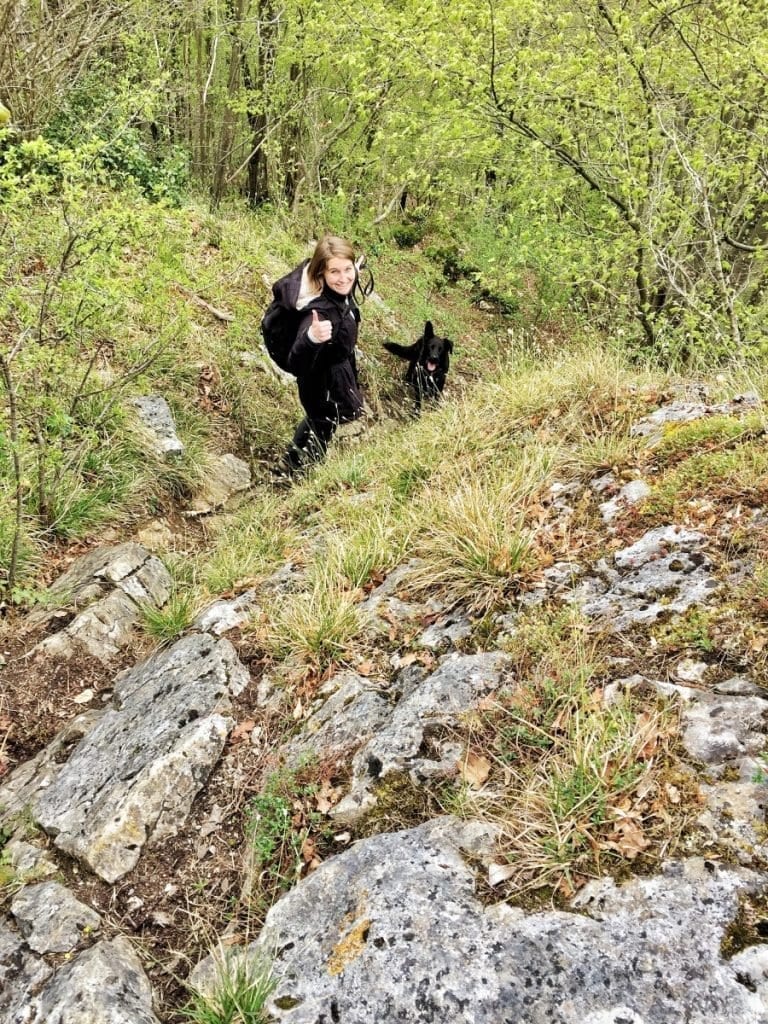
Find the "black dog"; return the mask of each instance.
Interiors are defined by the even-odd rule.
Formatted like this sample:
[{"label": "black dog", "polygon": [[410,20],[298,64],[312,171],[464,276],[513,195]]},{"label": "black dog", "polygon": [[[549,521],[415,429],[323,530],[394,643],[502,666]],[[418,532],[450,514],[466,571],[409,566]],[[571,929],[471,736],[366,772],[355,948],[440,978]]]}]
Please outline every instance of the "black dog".
[{"label": "black dog", "polygon": [[445,386],[453,345],[449,339],[436,336],[431,322],[427,321],[422,336],[412,345],[404,346],[394,342],[385,342],[384,347],[391,353],[409,361],[409,365],[404,379],[411,387],[415,400],[415,411],[418,416],[424,400],[435,400],[440,398]]}]

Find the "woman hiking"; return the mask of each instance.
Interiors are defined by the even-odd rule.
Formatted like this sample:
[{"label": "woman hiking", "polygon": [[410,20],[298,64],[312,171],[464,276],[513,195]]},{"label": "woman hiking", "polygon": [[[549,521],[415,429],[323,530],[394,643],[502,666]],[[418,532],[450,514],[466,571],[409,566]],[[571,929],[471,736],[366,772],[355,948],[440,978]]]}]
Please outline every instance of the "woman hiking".
[{"label": "woman hiking", "polygon": [[324,457],[329,443],[338,425],[358,418],[363,410],[363,398],[359,388],[355,354],[360,313],[352,294],[358,278],[353,247],[344,239],[329,235],[319,241],[311,258],[274,284],[273,291],[277,300],[305,313],[287,357],[288,368],[297,378],[299,398],[305,413],[277,470],[278,475],[292,475]]}]

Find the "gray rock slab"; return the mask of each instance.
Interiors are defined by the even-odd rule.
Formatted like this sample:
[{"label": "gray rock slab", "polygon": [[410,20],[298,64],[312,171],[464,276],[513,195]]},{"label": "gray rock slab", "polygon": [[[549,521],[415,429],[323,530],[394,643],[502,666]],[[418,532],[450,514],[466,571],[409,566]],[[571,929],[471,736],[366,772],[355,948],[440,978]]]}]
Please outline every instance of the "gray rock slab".
[{"label": "gray rock slab", "polygon": [[599,509],[602,519],[607,524],[613,522],[623,510],[639,503],[652,493],[651,488],[645,481],[638,479],[629,482],[622,487],[616,496],[600,504]]},{"label": "gray rock slab", "polygon": [[710,766],[716,766],[746,756],[760,753],[766,746],[766,731],[768,723],[768,701],[759,696],[733,696],[726,694],[716,694],[705,691],[696,691],[694,698],[686,703],[682,712],[682,742],[690,756]]},{"label": "gray rock slab", "polygon": [[[474,877],[463,857],[460,829],[452,835],[444,821],[365,840],[322,865],[271,908],[262,932],[248,953],[272,958],[278,983],[268,1007],[275,1020],[291,1024],[394,1022],[472,1024],[577,1024],[634,1020],[647,1024],[766,1024],[768,1017],[762,997],[741,982],[734,967],[721,957],[720,944],[725,930],[738,913],[740,895],[759,888],[760,877],[742,869],[723,869],[702,859],[669,864],[662,875],[634,880],[620,887],[608,882],[586,887],[573,910],[529,914],[503,905],[487,908],[476,899]],[[205,987],[209,966],[203,963],[193,976],[193,983]]]},{"label": "gray rock slab", "polygon": [[747,392],[722,403],[710,404],[703,401],[688,401],[680,400],[666,404],[632,425],[630,432],[631,436],[648,437],[651,443],[663,437],[666,428],[669,424],[689,422],[708,416],[717,415],[738,415],[751,409],[759,408],[762,404],[759,394],[752,392]]},{"label": "gray rock slab", "polygon": [[630,432],[631,436],[656,438],[663,436],[664,428],[669,424],[690,422],[704,417],[709,414],[710,408],[704,401],[677,401],[666,404],[632,425]]},{"label": "gray rock slab", "polygon": [[94,657],[102,661],[107,661],[115,657],[132,642],[134,628],[140,617],[141,611],[137,604],[119,590],[114,590],[85,609],[63,629],[42,641],[34,649],[35,653],[56,657],[69,658],[81,647]]},{"label": "gray rock slab", "polygon": [[107,661],[131,644],[133,627],[139,618],[143,606],[161,607],[170,596],[172,585],[170,574],[161,561],[142,546],[133,542],[118,545],[98,547],[80,558],[49,589],[49,608],[29,615],[23,628],[27,630],[44,625],[52,626],[63,611],[74,615],[64,627],[48,636],[34,648],[34,652],[69,657],[79,645],[99,660]]},{"label": "gray rock slab", "polygon": [[419,636],[417,641],[418,645],[433,650],[454,647],[463,640],[471,636],[472,630],[472,622],[459,608],[440,617],[433,623]]},{"label": "gray rock slab", "polygon": [[70,752],[104,715],[104,711],[91,710],[79,715],[64,727],[51,742],[31,760],[20,765],[11,774],[9,778],[0,788],[0,822],[11,825],[16,816],[25,814],[41,792],[47,788],[59,773],[62,763]]},{"label": "gray rock slab", "polygon": [[562,599],[580,604],[585,616],[597,620],[606,628],[616,631],[682,614],[692,607],[710,603],[716,595],[720,586],[712,571],[711,563],[702,549],[705,539],[702,534],[675,526],[667,526],[650,531],[632,545],[614,554],[614,568],[609,565],[597,567],[600,575],[588,577]]},{"label": "gray rock slab", "polygon": [[229,641],[198,634],[182,639],[176,645],[117,677],[114,688],[116,707],[107,711],[80,742],[32,802],[32,818],[53,838],[56,846],[82,861],[107,882],[114,882],[134,867],[144,845],[174,834],[186,818],[193,801],[220,755],[233,720],[228,717],[231,696],[241,692],[250,678]]},{"label": "gray rock slab", "polygon": [[162,456],[182,454],[185,450],[183,444],[177,435],[174,418],[169,405],[163,397],[158,395],[138,396],[128,403],[136,409],[138,421],[148,438],[152,449],[155,453]]},{"label": "gray rock slab", "polygon": [[192,628],[219,636],[247,622],[249,618],[255,614],[257,609],[257,594],[255,590],[249,590],[234,598],[217,600],[203,610],[196,618],[192,624]]},{"label": "gray rock slab", "polygon": [[479,700],[507,680],[511,672],[511,658],[499,652],[472,655],[454,655],[446,657],[436,671],[419,680],[410,692],[393,706],[387,719],[370,740],[362,745],[352,759],[353,776],[350,791],[334,809],[334,818],[342,823],[352,823],[373,804],[371,789],[376,781],[393,772],[409,771],[416,782],[434,775],[435,762],[439,764],[441,772],[448,770],[442,752],[437,750],[435,757],[425,757],[421,752],[426,732],[454,723],[459,716],[476,705]]},{"label": "gray rock slab", "polygon": [[311,753],[320,756],[336,755],[357,748],[371,738],[384,724],[390,716],[392,708],[382,688],[369,679],[350,671],[337,674],[319,691],[323,700],[304,722],[300,735],[283,749],[283,756],[288,764],[294,765],[304,756]]},{"label": "gray rock slab", "polygon": [[248,464],[230,453],[211,458],[208,462],[202,488],[195,496],[185,514],[190,515],[203,515],[225,506],[233,496],[247,490],[251,485],[251,474]]},{"label": "gray rock slab", "polygon": [[29,1018],[25,1015],[30,1004],[33,992],[38,992],[53,973],[53,969],[41,958],[30,950],[17,930],[11,927],[9,922],[0,917],[0,1019],[6,1024],[27,1024]]},{"label": "gray rock slab", "polygon": [[45,850],[40,847],[24,841],[12,839],[4,846],[3,853],[17,876],[27,883],[32,880],[40,880],[57,874],[59,868],[48,856]]},{"label": "gray rock slab", "polygon": [[57,970],[40,992],[33,995],[25,1006],[9,1018],[8,1024],[160,1024],[152,1009],[152,990],[137,955],[126,938],[118,937],[111,941],[100,942]]},{"label": "gray rock slab", "polygon": [[768,785],[766,781],[740,781],[736,782],[721,782],[713,786],[703,785],[700,790],[706,801],[706,808],[697,818],[698,825],[705,830],[711,841],[721,849],[728,847],[739,861],[747,865],[754,863],[756,858],[766,861],[765,825],[768,802]]},{"label": "gray rock slab", "polygon": [[416,560],[412,560],[392,571],[382,583],[371,592],[364,602],[359,605],[361,616],[368,625],[368,633],[387,632],[394,625],[417,620],[426,610],[423,605],[407,602],[397,596],[398,589],[405,584],[413,571],[420,563]]},{"label": "gray rock slab", "polygon": [[28,947],[38,953],[62,953],[74,951],[88,937],[99,929],[101,921],[99,914],[78,900],[66,887],[55,881],[51,881],[25,887],[11,901],[11,911]]},{"label": "gray rock slab", "polygon": [[688,552],[701,549],[707,538],[699,532],[673,525],[651,529],[633,544],[615,553],[614,562],[619,570],[637,569],[672,552],[681,551]]}]

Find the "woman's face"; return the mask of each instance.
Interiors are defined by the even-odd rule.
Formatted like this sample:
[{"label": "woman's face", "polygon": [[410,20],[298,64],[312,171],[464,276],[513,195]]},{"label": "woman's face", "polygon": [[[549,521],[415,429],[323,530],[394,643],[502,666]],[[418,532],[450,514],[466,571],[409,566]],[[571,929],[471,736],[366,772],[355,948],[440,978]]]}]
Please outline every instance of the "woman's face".
[{"label": "woman's face", "polygon": [[332,257],[326,264],[323,276],[326,285],[335,292],[342,295],[350,294],[354,286],[356,273],[354,263],[349,259],[338,257]]}]

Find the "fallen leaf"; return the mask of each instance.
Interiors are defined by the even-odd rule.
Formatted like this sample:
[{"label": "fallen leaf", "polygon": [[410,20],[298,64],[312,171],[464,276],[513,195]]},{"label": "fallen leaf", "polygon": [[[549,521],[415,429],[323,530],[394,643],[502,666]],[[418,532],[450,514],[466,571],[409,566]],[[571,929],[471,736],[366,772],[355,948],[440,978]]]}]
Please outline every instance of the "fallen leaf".
[{"label": "fallen leaf", "polygon": [[681,797],[679,789],[675,786],[673,784],[667,783],[665,787],[666,794],[670,802],[675,805],[680,803]]},{"label": "fallen leaf", "polygon": [[341,789],[331,785],[330,780],[326,778],[323,780],[315,798],[316,802],[316,809],[323,814],[327,814],[338,800],[341,794]]},{"label": "fallen leaf", "polygon": [[307,836],[304,840],[301,847],[301,854],[303,859],[306,864],[310,864],[316,857],[316,843],[313,837]]},{"label": "fallen leaf", "polygon": [[95,693],[93,689],[88,688],[72,698],[73,702],[77,704],[86,704],[93,700]]},{"label": "fallen leaf", "polygon": [[507,880],[515,874],[516,869],[514,865],[508,864],[503,864],[491,863],[488,869],[488,883],[492,888]]},{"label": "fallen leaf", "polygon": [[358,665],[356,670],[359,675],[367,677],[373,672],[374,666],[372,661],[368,660],[369,661],[365,661]]},{"label": "fallen leaf", "polygon": [[481,788],[489,776],[492,766],[490,761],[482,755],[475,754],[469,750],[463,759],[462,757],[459,767],[459,772],[463,780],[471,787],[477,789]]},{"label": "fallen leaf", "polygon": [[624,818],[618,823],[616,832],[611,836],[608,844],[609,848],[614,849],[629,860],[633,859],[651,845],[645,838],[641,826],[630,818]]},{"label": "fallen leaf", "polygon": [[246,738],[254,728],[256,723],[251,719],[247,719],[237,725],[231,734],[230,738],[232,742],[237,742]]},{"label": "fallen leaf", "polygon": [[566,876],[562,876],[559,881],[556,887],[562,897],[569,900],[575,893],[575,889]]},{"label": "fallen leaf", "polygon": [[642,743],[637,753],[637,757],[644,760],[651,758],[656,752],[661,734],[658,725],[658,720],[644,712],[637,716],[637,731]]}]

